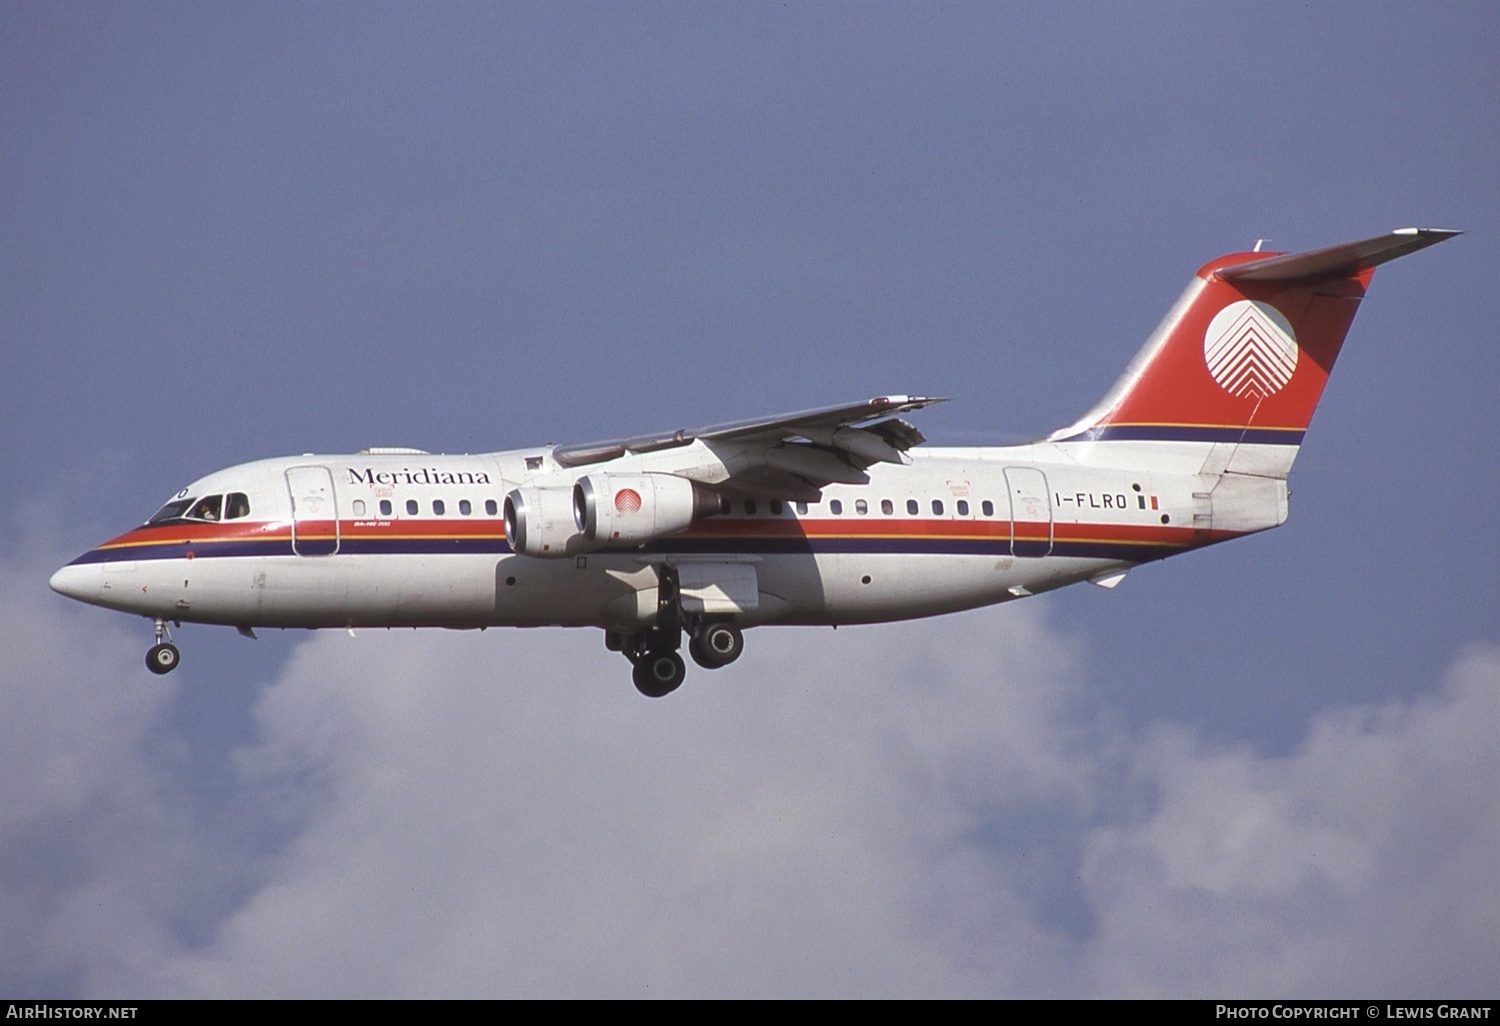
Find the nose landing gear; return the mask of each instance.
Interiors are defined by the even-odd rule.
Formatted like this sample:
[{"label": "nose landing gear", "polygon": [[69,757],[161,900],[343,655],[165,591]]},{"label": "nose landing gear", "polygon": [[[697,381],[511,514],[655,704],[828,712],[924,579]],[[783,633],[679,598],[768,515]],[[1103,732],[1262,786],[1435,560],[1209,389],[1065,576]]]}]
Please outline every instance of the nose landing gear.
[{"label": "nose landing gear", "polygon": [[145,661],[147,668],[152,672],[159,675],[168,673],[177,667],[180,661],[180,653],[176,646],[170,642],[170,634],[165,620],[157,617],[154,622],[156,644],[148,650]]}]

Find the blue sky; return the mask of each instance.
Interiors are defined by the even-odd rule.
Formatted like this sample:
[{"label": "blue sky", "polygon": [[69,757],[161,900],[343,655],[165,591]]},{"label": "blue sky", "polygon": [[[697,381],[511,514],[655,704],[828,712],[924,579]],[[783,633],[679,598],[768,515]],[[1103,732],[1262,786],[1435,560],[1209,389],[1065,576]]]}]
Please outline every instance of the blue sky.
[{"label": "blue sky", "polygon": [[[97,5],[13,3],[0,12],[0,461],[10,502],[0,524],[0,627],[10,659],[0,684],[0,991],[29,995],[702,995],[1492,994],[1500,946],[1500,761],[1490,737],[1500,680],[1495,411],[1500,17],[1489,5],[438,5]],[[393,444],[465,452],[604,437],[904,392],[957,398],[918,417],[933,444],[1013,443],[1070,422],[1107,388],[1201,262],[1268,237],[1276,248],[1316,248],[1409,224],[1462,228],[1469,234],[1378,271],[1292,477],[1292,519],[1282,530],[1136,571],[1113,593],[1089,588],[939,621],[849,631],[753,631],[744,660],[657,703],[641,701],[593,632],[270,634],[253,644],[224,629],[184,627],[182,670],[158,680],[140,665],[150,628],[47,592],[52,568],[143,518],[190,479],[260,456]]]}]

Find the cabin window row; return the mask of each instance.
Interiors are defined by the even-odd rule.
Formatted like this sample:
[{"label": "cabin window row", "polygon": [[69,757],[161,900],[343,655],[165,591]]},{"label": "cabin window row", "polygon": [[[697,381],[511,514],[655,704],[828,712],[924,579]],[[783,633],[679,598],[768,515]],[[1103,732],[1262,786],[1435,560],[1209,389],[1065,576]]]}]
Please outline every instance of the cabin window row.
[{"label": "cabin window row", "polygon": [[[442,499],[432,499],[429,506],[431,514],[435,516],[448,516],[448,502]],[[462,516],[471,516],[474,512],[474,504],[468,499],[459,499],[456,505],[456,514]],[[389,517],[394,515],[394,505],[392,499],[381,499],[378,503],[379,516]],[[416,499],[409,499],[403,504],[406,516],[417,516],[421,514],[421,504]],[[367,505],[363,499],[355,499],[352,503],[353,516],[360,517],[367,515]],[[498,515],[498,502],[494,499],[485,499],[483,505],[485,515],[493,517]]]},{"label": "cabin window row", "polygon": [[[971,515],[971,505],[965,498],[954,501],[955,515],[966,517]],[[852,501],[853,511],[856,515],[869,515],[871,507],[865,498]],[[770,516],[782,516],[785,510],[784,502],[773,499],[768,502],[768,512]],[[882,499],[879,503],[880,514],[890,516],[896,513],[896,505],[892,499]],[[907,515],[916,516],[921,514],[921,505],[917,499],[907,499],[904,504]],[[930,505],[932,515],[944,516],[947,508],[943,499],[932,499]],[[844,502],[839,499],[830,499],[828,505],[830,513],[836,516],[844,515]],[[749,499],[743,502],[744,515],[755,516],[759,511],[757,500]],[[984,500],[979,503],[981,514],[986,517],[992,517],[996,514],[992,500]],[[806,502],[796,502],[795,507],[798,515],[807,515],[809,507]]]}]

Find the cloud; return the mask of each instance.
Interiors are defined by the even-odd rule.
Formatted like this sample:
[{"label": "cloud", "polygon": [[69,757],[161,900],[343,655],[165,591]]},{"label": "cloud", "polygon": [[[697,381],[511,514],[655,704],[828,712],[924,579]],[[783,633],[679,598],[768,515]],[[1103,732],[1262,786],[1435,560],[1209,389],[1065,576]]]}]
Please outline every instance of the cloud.
[{"label": "cloud", "polygon": [[[1078,801],[1085,787],[1062,732],[1041,729],[1057,714],[1055,689],[997,688],[983,656],[932,636],[903,657],[869,631],[753,633],[761,643],[740,664],[714,675],[699,670],[671,700],[648,703],[630,689],[626,664],[591,636],[536,633],[328,636],[304,646],[259,709],[265,744],[242,754],[245,779],[292,807],[305,825],[263,890],[229,921],[214,946],[180,965],[182,986],[206,993],[726,994],[983,992],[986,981],[951,963],[943,918],[970,914],[968,897],[911,892],[922,871],[962,876],[962,836],[978,828],[969,800],[999,776],[1029,802]],[[1025,613],[987,654],[1046,679],[1066,657]]]},{"label": "cloud", "polygon": [[[175,691],[171,685],[143,686],[138,673],[144,644],[127,638],[123,623],[71,607],[46,589],[47,575],[65,560],[23,547],[23,553],[0,564],[0,647],[6,654],[0,694],[0,984],[10,993],[48,993],[117,956],[145,931],[161,928],[178,906],[165,875],[193,864],[193,834],[179,821],[168,797],[174,786],[148,743]],[[140,873],[149,860],[152,872]]]},{"label": "cloud", "polygon": [[1162,724],[1146,737],[1133,758],[1133,775],[1154,795],[1150,813],[1120,826],[1092,831],[1086,875],[1094,906],[1104,911],[1093,962],[1100,987],[1108,993],[1315,994],[1483,997],[1493,992],[1493,967],[1500,952],[1500,907],[1492,887],[1500,866],[1500,759],[1490,729],[1500,718],[1500,651],[1477,646],[1461,654],[1438,690],[1416,704],[1346,709],[1317,718],[1300,748],[1287,758],[1262,758],[1247,747],[1211,751],[1178,727]]},{"label": "cloud", "polygon": [[141,639],[36,597],[26,573],[0,577],[1,628],[16,671],[5,687],[3,911],[8,990],[73,994],[371,996],[1355,994],[1477,996],[1490,986],[1500,945],[1491,890],[1500,867],[1500,765],[1489,735],[1500,706],[1500,651],[1470,648],[1420,703],[1343,709],[1311,721],[1303,744],[1285,756],[1208,743],[1171,721],[1135,731],[1095,696],[1081,643],[1054,627],[1043,602],[888,628],[755,630],[742,661],[717,673],[695,670],[680,693],[653,703],[633,693],[625,664],[585,631],[323,633],[301,644],[256,702],[253,741],[228,754],[238,790],[228,816],[207,816],[198,784],[173,757],[172,686],[142,681]]}]

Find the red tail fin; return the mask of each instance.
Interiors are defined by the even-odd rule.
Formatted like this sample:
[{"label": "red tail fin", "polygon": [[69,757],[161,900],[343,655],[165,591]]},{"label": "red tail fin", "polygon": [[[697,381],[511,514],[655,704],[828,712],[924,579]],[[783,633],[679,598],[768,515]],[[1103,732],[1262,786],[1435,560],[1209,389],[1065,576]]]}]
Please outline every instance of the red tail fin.
[{"label": "red tail fin", "polygon": [[1076,424],[1053,435],[1053,440],[1137,439],[1293,446],[1300,444],[1375,266],[1459,234],[1445,229],[1406,229],[1337,247],[1291,255],[1248,253],[1230,254],[1206,264],[1105,399]]}]

